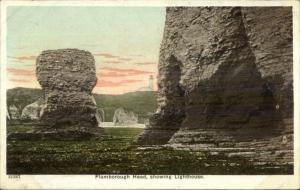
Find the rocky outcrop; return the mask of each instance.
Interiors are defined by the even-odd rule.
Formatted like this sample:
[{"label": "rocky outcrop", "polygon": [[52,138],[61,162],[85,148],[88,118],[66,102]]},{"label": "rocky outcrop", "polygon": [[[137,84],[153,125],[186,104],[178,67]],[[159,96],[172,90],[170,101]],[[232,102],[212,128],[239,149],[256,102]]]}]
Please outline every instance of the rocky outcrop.
[{"label": "rocky outcrop", "polygon": [[95,62],[92,54],[86,51],[75,49],[61,49],[57,50],[50,50],[44,51],[37,57],[36,70],[37,78],[43,90],[45,102],[44,107],[40,114],[40,119],[41,123],[51,128],[55,128],[64,131],[70,130],[73,131],[83,131],[87,133],[100,133],[101,131],[98,127],[100,126],[99,119],[97,119],[97,109],[95,101],[91,93],[97,81],[95,67]]},{"label": "rocky outcrop", "polygon": [[25,107],[22,111],[21,118],[23,120],[37,121],[40,120],[40,114],[43,108],[43,104],[42,100],[38,100],[33,103],[26,106]]},{"label": "rocky outcrop", "polygon": [[105,113],[104,109],[100,108],[97,108],[97,113],[96,111],[98,119],[98,120],[102,122],[106,121],[105,120]]},{"label": "rocky outcrop", "polygon": [[21,117],[20,110],[14,105],[10,105],[9,107],[8,105],[7,114],[8,114],[7,118],[10,120],[17,120],[21,119]]},{"label": "rocky outcrop", "polygon": [[[210,7],[172,7],[167,10],[164,34],[160,52],[158,84],[159,88],[158,97],[159,109],[150,120],[150,124],[137,141],[141,144],[180,144],[186,147],[193,144],[199,147],[232,148],[241,148],[240,143],[245,147],[249,146],[256,147],[259,152],[269,142],[273,149],[269,151],[292,150],[292,127],[293,107],[292,74],[292,13],[290,7],[270,8]],[[288,142],[281,146],[283,137]],[[272,146],[277,142],[278,146]],[[289,153],[288,159],[292,159]]]},{"label": "rocky outcrop", "polygon": [[181,129],[169,140],[169,144],[167,145],[176,149],[181,149],[195,151],[202,151],[214,155],[222,155],[224,158],[233,159],[238,156],[245,157],[255,165],[262,167],[268,163],[270,169],[272,167],[277,168],[284,167],[288,165],[293,165],[293,119],[284,119],[282,123],[284,130],[266,128],[243,128],[231,129],[229,130],[225,128],[220,129],[210,128],[202,128],[185,130]]},{"label": "rocky outcrop", "polygon": [[6,109],[6,119],[8,122],[11,118],[7,107]]},{"label": "rocky outcrop", "polygon": [[123,108],[119,108],[115,110],[113,118],[113,122],[115,126],[120,126],[133,125],[138,123],[138,117],[134,112],[127,110]]}]

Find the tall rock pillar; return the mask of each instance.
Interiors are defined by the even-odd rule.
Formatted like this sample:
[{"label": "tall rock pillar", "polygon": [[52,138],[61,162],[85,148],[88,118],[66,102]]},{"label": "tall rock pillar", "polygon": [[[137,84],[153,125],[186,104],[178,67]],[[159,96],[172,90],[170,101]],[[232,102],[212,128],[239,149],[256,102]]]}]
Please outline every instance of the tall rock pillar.
[{"label": "tall rock pillar", "polygon": [[96,84],[97,80],[95,66],[95,62],[92,54],[86,51],[75,49],[61,49],[57,50],[48,50],[44,51],[38,56],[36,66],[36,73],[38,81],[43,89],[44,97],[44,104],[41,113],[41,123],[57,130],[82,132],[87,133],[100,133],[100,122],[97,116],[97,110],[96,103],[92,95],[92,90]]}]

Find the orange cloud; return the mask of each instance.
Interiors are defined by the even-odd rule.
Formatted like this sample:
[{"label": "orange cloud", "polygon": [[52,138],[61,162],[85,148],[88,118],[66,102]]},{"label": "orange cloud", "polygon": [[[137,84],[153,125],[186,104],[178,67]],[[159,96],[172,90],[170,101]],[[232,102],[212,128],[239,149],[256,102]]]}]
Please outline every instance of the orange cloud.
[{"label": "orange cloud", "polygon": [[92,55],[106,58],[118,58],[120,57],[109,53],[96,53]]},{"label": "orange cloud", "polygon": [[[124,74],[124,75],[129,76],[145,75],[154,74],[154,72],[147,71],[135,69],[124,69],[116,68],[108,67],[104,67],[102,68],[101,69],[103,73],[103,71],[106,72],[112,72]],[[100,77],[101,77],[101,71],[100,73]]]},{"label": "orange cloud", "polygon": [[19,61],[32,60],[36,60],[37,56],[33,56],[31,55],[29,56],[17,56],[19,57],[7,56],[14,59],[15,59]]},{"label": "orange cloud", "polygon": [[17,57],[17,59],[22,60],[36,60],[37,56],[20,56],[22,57]]},{"label": "orange cloud", "polygon": [[11,68],[7,68],[8,73],[10,73],[10,74],[18,76],[18,75],[27,76],[31,76],[35,75],[35,71],[33,70],[19,69]]},{"label": "orange cloud", "polygon": [[122,57],[118,58],[119,60],[124,61],[129,61],[133,59],[129,58],[120,58]]},{"label": "orange cloud", "polygon": [[96,87],[115,87],[126,86],[128,84],[140,82],[144,81],[142,80],[123,80],[115,82],[115,81],[102,80],[98,80],[97,85],[96,83]]},{"label": "orange cloud", "polygon": [[140,65],[153,65],[158,64],[156,62],[152,62],[148,61],[150,62],[138,62],[133,64]]},{"label": "orange cloud", "polygon": [[100,72],[97,74],[100,78],[103,77],[126,77],[127,75],[122,73],[116,72],[110,71],[112,72]]},{"label": "orange cloud", "polygon": [[117,56],[119,55],[114,55],[110,53],[96,53],[92,55],[102,57],[108,59],[117,59],[114,61],[107,61],[104,63],[122,63],[127,61],[131,61],[132,59],[127,57]]},{"label": "orange cloud", "polygon": [[11,82],[20,83],[30,83],[31,81],[30,80],[22,79],[10,79]]},{"label": "orange cloud", "polygon": [[103,63],[110,64],[115,64],[124,63],[121,61],[106,61]]}]

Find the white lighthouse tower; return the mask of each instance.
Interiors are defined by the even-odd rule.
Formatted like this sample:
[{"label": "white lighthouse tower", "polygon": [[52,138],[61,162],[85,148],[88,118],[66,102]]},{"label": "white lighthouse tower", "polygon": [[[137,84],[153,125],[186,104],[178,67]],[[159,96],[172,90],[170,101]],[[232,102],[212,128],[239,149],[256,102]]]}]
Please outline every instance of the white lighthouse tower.
[{"label": "white lighthouse tower", "polygon": [[142,87],[137,90],[138,91],[154,91],[154,79],[153,75],[150,75],[149,77],[148,86]]},{"label": "white lighthouse tower", "polygon": [[150,91],[154,91],[153,81],[154,79],[153,80],[153,75],[150,75],[149,78],[149,87]]}]

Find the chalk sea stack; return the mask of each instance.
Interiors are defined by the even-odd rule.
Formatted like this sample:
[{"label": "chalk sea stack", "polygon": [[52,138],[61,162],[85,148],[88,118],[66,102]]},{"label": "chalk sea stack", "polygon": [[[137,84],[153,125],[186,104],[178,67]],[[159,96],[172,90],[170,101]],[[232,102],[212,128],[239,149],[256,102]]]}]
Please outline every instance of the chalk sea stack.
[{"label": "chalk sea stack", "polygon": [[120,107],[115,110],[113,118],[113,122],[115,126],[122,126],[133,125],[138,124],[138,115],[132,111],[125,109],[122,107]]},{"label": "chalk sea stack", "polygon": [[[227,150],[231,149],[240,150],[244,148],[244,152],[252,152],[252,157],[271,159],[281,159],[287,162],[292,161],[293,128],[293,119],[292,36],[292,9],[287,7],[170,7],[167,10],[163,40],[161,45],[159,61],[158,92],[158,101],[159,107],[156,113],[150,119],[150,124],[138,139],[138,143],[145,145],[162,144],[170,144],[183,147],[194,147],[202,150],[209,149]],[[277,151],[283,151],[281,156],[268,155]],[[251,148],[255,149],[259,152],[254,152]]]},{"label": "chalk sea stack", "polygon": [[97,110],[96,103],[92,94],[92,90],[95,86],[97,81],[94,57],[90,52],[76,49],[60,49],[56,50],[48,50],[44,51],[38,56],[36,64],[36,73],[38,81],[42,87],[44,98],[44,103],[40,115],[40,122],[47,127],[44,128],[51,131],[53,129],[57,132],[67,133],[69,132],[77,134],[81,133],[89,135],[100,134],[102,130],[100,127],[101,118],[97,114]]}]

